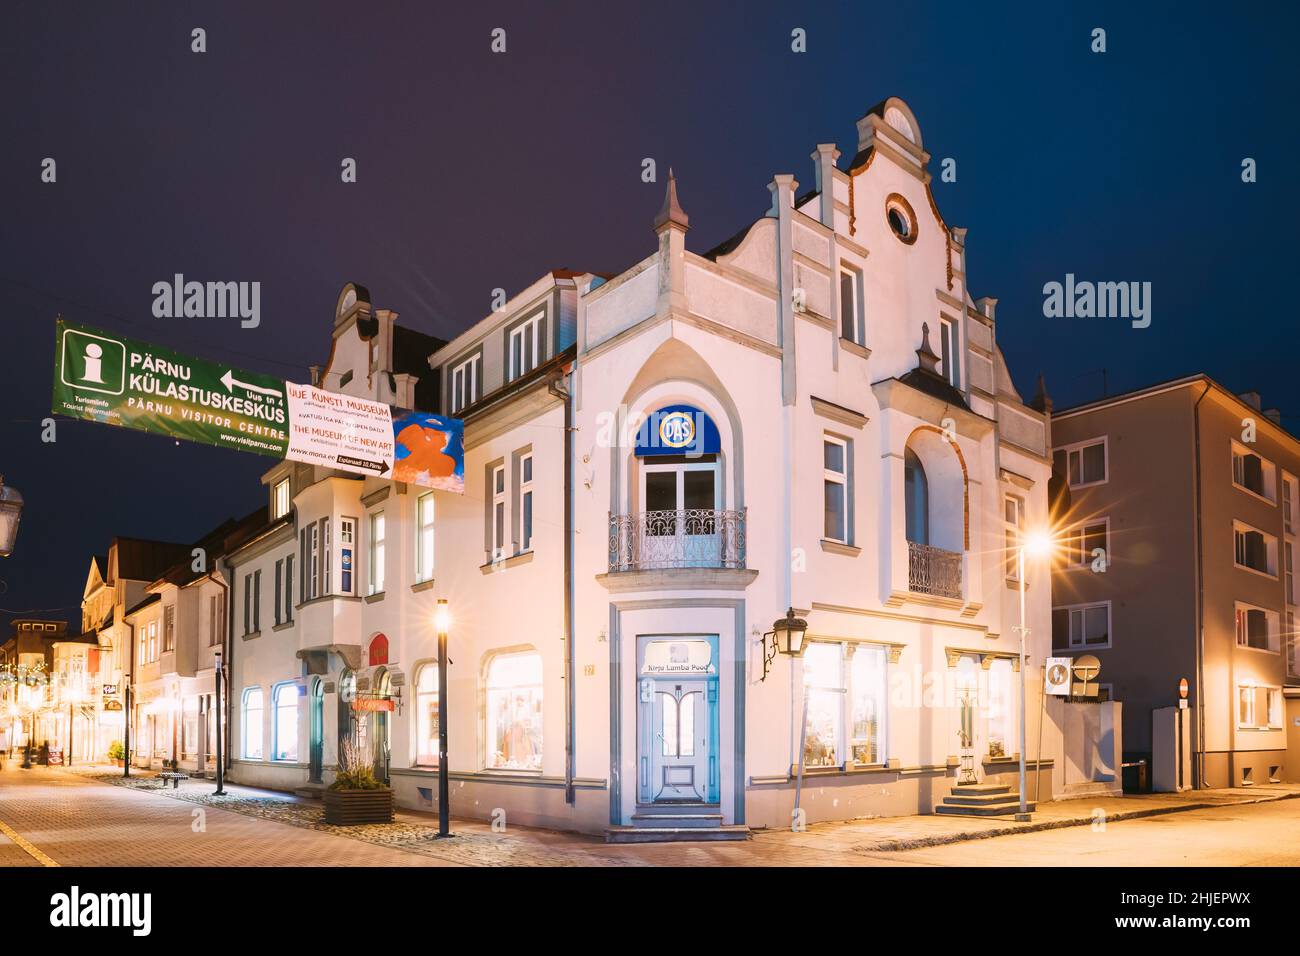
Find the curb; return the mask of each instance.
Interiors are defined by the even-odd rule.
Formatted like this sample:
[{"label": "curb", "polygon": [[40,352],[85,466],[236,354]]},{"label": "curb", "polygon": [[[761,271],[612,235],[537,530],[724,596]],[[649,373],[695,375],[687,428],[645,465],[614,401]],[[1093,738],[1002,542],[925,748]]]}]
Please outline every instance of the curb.
[{"label": "curb", "polygon": [[[1089,816],[1068,818],[1021,825],[1010,825],[1002,828],[886,841],[874,844],[852,847],[853,853],[895,852],[1000,837],[1010,835],[1090,825],[1094,819]],[[1199,802],[1182,805],[1120,811],[1106,816],[1107,823],[1206,809],[1259,804],[1300,798],[1300,792],[1224,802]]]}]

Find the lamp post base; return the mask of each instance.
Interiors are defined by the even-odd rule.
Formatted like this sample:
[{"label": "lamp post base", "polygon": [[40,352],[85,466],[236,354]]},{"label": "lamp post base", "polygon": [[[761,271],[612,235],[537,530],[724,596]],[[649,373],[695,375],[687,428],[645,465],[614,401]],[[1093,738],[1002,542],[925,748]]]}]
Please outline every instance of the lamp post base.
[{"label": "lamp post base", "polygon": [[1014,816],[1014,820],[1017,822],[1031,822],[1032,818],[1032,814],[1027,812],[1022,813],[1018,811]]}]

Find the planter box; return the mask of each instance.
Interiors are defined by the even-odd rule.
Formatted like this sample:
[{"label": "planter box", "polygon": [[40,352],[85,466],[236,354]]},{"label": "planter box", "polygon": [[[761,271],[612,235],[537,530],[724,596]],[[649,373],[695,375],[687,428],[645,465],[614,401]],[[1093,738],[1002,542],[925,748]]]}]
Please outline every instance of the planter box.
[{"label": "planter box", "polygon": [[325,823],[335,825],[350,825],[394,822],[394,792],[390,789],[371,790],[325,790],[322,794]]}]

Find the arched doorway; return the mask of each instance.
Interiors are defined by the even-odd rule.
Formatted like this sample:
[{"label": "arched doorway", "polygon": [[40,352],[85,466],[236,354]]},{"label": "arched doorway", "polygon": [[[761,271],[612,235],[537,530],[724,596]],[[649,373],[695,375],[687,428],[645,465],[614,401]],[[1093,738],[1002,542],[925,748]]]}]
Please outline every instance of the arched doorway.
[{"label": "arched doorway", "polygon": [[324,742],[323,709],[323,681],[318,677],[311,682],[309,700],[309,783],[321,783],[323,779],[323,746]]}]

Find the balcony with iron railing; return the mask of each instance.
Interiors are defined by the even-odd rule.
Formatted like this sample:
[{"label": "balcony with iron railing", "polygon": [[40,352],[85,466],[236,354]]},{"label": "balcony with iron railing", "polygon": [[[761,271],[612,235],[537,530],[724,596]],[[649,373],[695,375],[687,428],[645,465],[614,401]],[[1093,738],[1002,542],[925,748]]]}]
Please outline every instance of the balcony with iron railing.
[{"label": "balcony with iron railing", "polygon": [[746,510],[685,509],[651,511],[626,514],[611,514],[609,518],[609,572],[663,571],[677,569],[711,569],[744,570],[746,566]]},{"label": "balcony with iron railing", "polygon": [[962,554],[933,546],[908,540],[909,568],[908,584],[910,592],[941,598],[960,600],[962,596]]}]

